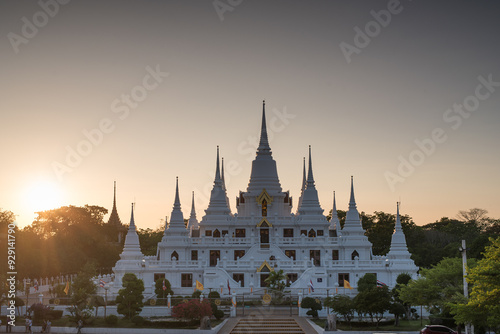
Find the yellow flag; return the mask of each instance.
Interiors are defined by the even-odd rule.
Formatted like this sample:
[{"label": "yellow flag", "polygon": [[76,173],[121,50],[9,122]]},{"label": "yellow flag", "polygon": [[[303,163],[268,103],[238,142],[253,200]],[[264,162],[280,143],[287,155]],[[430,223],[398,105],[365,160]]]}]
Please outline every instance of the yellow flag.
[{"label": "yellow flag", "polygon": [[70,285],[69,281],[67,281],[66,286],[64,290],[65,294],[68,295],[70,287]]},{"label": "yellow flag", "polygon": [[200,283],[197,279],[196,281],[196,289],[202,291],[204,290],[204,287],[202,283]]},{"label": "yellow flag", "polygon": [[344,287],[349,289],[353,289],[350,284],[349,281],[345,280],[344,281]]}]

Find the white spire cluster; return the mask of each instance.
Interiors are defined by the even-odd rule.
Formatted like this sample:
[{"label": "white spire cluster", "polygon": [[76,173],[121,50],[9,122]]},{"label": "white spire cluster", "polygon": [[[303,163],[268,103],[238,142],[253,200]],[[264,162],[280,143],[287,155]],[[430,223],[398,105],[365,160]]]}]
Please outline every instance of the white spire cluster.
[{"label": "white spire cluster", "polygon": [[323,211],[324,211],[321,207],[319,201],[317,189],[316,190],[313,174],[312,161],[311,150],[311,146],[309,146],[309,153],[308,174],[305,188],[301,197],[300,205],[298,208],[298,215],[322,215]]}]

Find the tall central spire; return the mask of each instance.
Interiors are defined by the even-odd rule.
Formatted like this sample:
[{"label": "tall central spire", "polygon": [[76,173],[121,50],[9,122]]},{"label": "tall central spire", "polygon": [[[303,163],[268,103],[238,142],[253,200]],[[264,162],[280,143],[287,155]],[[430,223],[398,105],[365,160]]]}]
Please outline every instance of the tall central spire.
[{"label": "tall central spire", "polygon": [[276,162],[273,160],[270,146],[269,145],[266,123],[265,104],[263,100],[262,118],[260,140],[255,159],[252,163],[252,168],[249,185],[246,191],[260,194],[264,188],[269,192],[280,192],[282,191],[277,172]]}]

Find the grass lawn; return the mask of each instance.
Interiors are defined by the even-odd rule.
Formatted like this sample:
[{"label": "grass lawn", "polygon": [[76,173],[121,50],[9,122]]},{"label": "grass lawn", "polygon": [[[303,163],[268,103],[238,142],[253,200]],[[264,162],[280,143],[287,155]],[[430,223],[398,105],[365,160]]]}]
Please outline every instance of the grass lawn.
[{"label": "grass lawn", "polygon": [[[379,330],[382,331],[418,331],[422,329],[428,322],[425,318],[421,324],[420,320],[409,320],[411,321],[404,320],[400,320],[400,324],[397,328],[393,324],[389,325],[380,325],[378,329],[374,326],[366,326],[368,325],[358,326],[354,322],[351,329],[348,325],[342,324],[337,324],[337,329],[340,330],[346,330],[346,331],[350,330],[371,331]],[[319,326],[324,328],[326,319],[319,319],[317,320],[312,320]]]}]

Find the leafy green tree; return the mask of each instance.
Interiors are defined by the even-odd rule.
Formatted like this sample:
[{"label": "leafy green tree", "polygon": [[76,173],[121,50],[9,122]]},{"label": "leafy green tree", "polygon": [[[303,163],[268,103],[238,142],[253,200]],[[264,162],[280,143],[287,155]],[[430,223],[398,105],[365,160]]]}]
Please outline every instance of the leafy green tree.
[{"label": "leafy green tree", "polygon": [[144,284],[142,280],[137,278],[133,273],[128,273],[123,276],[122,283],[123,288],[119,290],[118,295],[116,299],[117,307],[117,312],[123,315],[127,318],[130,319],[141,312],[143,305],[143,298]]},{"label": "leafy green tree", "polygon": [[455,319],[461,323],[471,323],[478,325],[500,326],[500,237],[495,239],[491,238],[491,245],[486,248],[485,257],[477,263],[477,266],[471,269],[467,277],[468,281],[472,286],[470,297],[467,303],[463,302],[452,306],[452,313],[455,314]]},{"label": "leafy green tree", "polygon": [[[427,307],[433,313],[448,317],[450,309],[449,301],[453,300],[456,296],[463,294],[463,287],[462,260],[459,258],[445,258],[431,269],[422,269],[420,278],[409,282],[407,286],[403,286],[399,291],[399,298],[404,302],[413,305],[422,305]],[[475,266],[475,260],[468,260],[469,267]]]},{"label": "leafy green tree", "polygon": [[349,323],[349,326],[351,326],[351,320],[354,318],[355,306],[354,300],[350,297],[346,295],[340,295],[338,294],[333,297],[329,297],[325,299],[324,305],[332,309],[332,311],[338,315],[343,317],[345,321]]},{"label": "leafy green tree", "polygon": [[[392,291],[392,295],[394,300],[394,304],[398,303],[402,305],[405,309],[404,314],[405,315],[407,320],[409,320],[411,312],[411,305],[402,301],[399,295],[399,290],[404,286],[408,285],[408,284],[412,279],[410,275],[406,273],[401,273],[403,274],[399,274],[396,280],[396,285],[393,289]],[[399,310],[399,306],[392,306],[393,310],[397,311]],[[391,312],[391,313],[395,315],[397,321],[398,323],[399,321],[398,316],[396,316],[396,314]]]},{"label": "leafy green tree", "polygon": [[71,299],[71,303],[76,306],[81,305],[89,304],[89,299],[91,295],[96,294],[97,288],[92,279],[96,274],[96,271],[94,263],[87,263],[78,274],[71,285],[72,290]]},{"label": "leafy green tree", "polygon": [[394,302],[392,303],[391,303],[389,308],[389,312],[395,316],[395,321],[394,325],[399,327],[399,323],[400,317],[406,313],[406,309],[404,305],[400,302]]},{"label": "leafy green tree", "polygon": [[305,314],[310,315],[314,318],[318,318],[318,310],[322,310],[322,306],[320,302],[319,302],[315,299],[311,297],[305,297],[302,301],[301,305],[299,306],[302,308],[310,308],[310,310]]},{"label": "leafy green tree", "polygon": [[377,280],[376,275],[369,273],[368,273],[364,275],[358,280],[357,287],[358,285],[358,291],[361,292],[369,290],[377,287]]},{"label": "leafy green tree", "polygon": [[92,278],[96,275],[95,266],[93,263],[87,263],[78,274],[71,285],[71,303],[73,305],[69,308],[71,315],[71,320],[76,323],[80,320],[84,322],[88,320],[92,316],[92,312],[94,307],[91,303],[91,296],[96,293],[97,289],[96,285],[93,283]]},{"label": "leafy green tree", "polygon": [[270,289],[276,290],[281,292],[285,289],[286,285],[286,276],[283,270],[281,269],[278,271],[274,271],[270,272],[268,278],[264,279]]},{"label": "leafy green tree", "polygon": [[146,229],[139,229],[137,232],[139,239],[140,244],[142,253],[147,256],[151,256],[152,255],[156,256],[157,252],[157,246],[163,237],[164,231],[161,227],[153,231],[150,227]]},{"label": "leafy green tree", "polygon": [[98,268],[108,268],[104,271],[110,270],[119,258],[122,246],[108,242],[108,230],[103,218],[107,211],[104,207],[86,205],[85,207],[67,206],[56,209],[38,212],[35,221],[30,225],[19,231],[17,238],[24,241],[17,245],[18,264],[18,272],[20,277],[47,276],[56,276],[61,274],[77,272],[89,261],[95,262]]},{"label": "leafy green tree", "polygon": [[378,287],[374,287],[366,288],[365,290],[361,291],[355,296],[354,301],[357,309],[359,313],[366,314],[370,316],[372,323],[374,323],[375,318],[377,327],[378,328],[380,321],[383,317],[385,311],[389,310],[391,303],[391,295],[387,286],[382,287]]}]

